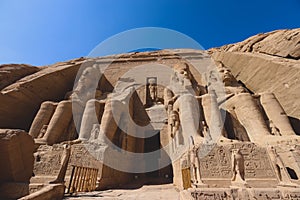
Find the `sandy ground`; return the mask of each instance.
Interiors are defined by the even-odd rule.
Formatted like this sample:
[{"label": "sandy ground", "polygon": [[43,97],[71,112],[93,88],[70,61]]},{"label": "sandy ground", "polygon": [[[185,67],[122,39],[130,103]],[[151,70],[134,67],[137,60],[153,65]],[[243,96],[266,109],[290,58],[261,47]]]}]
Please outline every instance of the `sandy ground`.
[{"label": "sandy ground", "polygon": [[131,189],[118,189],[99,191],[95,191],[95,192],[76,194],[78,195],[70,197],[66,197],[63,199],[72,200],[76,200],[80,199],[93,200],[99,199],[100,200],[179,200],[179,192],[175,190],[174,186],[171,184],[166,184],[162,185],[145,185],[139,188]]}]

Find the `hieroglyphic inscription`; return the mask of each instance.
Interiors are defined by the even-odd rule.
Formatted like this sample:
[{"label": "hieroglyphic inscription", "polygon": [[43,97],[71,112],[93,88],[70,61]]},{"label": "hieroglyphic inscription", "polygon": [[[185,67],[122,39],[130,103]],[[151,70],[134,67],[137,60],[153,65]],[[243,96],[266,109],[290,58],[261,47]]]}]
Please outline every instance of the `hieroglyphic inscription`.
[{"label": "hieroglyphic inscription", "polygon": [[243,156],[245,160],[245,178],[275,178],[274,172],[270,164],[269,158],[265,149],[256,145],[252,143],[236,143],[222,146],[217,146],[204,158],[200,159],[200,165],[201,177],[206,178],[229,178],[232,176],[231,167],[231,149],[240,149]]},{"label": "hieroglyphic inscription", "polygon": [[192,197],[196,200],[232,200],[234,199],[230,191],[230,190],[228,191],[207,191],[203,192],[201,191],[197,191],[191,192]]}]

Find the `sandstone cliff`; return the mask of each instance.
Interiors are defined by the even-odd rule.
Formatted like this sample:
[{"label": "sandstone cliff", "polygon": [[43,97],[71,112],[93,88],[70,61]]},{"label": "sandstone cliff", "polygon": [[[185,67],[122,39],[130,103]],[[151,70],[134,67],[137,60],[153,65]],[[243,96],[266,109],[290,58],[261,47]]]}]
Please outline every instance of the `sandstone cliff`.
[{"label": "sandstone cliff", "polygon": [[273,92],[279,100],[289,116],[297,118],[300,118],[300,65],[300,28],[296,29],[288,30],[279,30],[267,33],[255,35],[241,42],[224,46],[223,47],[210,49],[209,51],[213,59],[217,61],[221,61],[225,66],[229,67],[237,79],[244,83],[246,87],[255,93],[267,92]]},{"label": "sandstone cliff", "polygon": [[[0,66],[0,128],[17,128],[28,130],[42,102],[47,101],[59,101],[63,99],[66,93],[72,90],[76,74],[82,64],[92,65],[96,61],[104,64],[113,60],[118,57],[118,62],[112,65],[109,72],[106,74],[111,84],[116,83],[116,73],[124,73],[133,66],[148,61],[156,61],[164,65],[166,60],[179,59],[175,54],[180,50],[172,50],[172,52],[168,51],[133,53],[104,57],[91,60],[85,58],[81,58],[59,63],[45,67],[39,68],[26,65],[4,65]],[[292,30],[279,30],[268,33],[256,35],[242,42],[208,50],[214,60],[221,61],[225,66],[229,67],[237,79],[244,83],[246,87],[254,93],[267,92],[274,92],[277,97],[289,116],[296,118],[300,118],[299,94],[300,82],[300,29],[294,29]],[[200,52],[191,50],[185,54],[194,57]]]},{"label": "sandstone cliff", "polygon": [[[62,63],[57,63],[48,67],[44,67],[38,71],[17,80],[1,90],[0,97],[0,128],[18,128],[28,130],[31,123],[41,103],[46,100],[57,101],[63,99],[65,94],[72,89],[76,74],[82,62],[82,58]],[[10,65],[10,67],[16,69],[10,71],[18,71],[18,66],[14,65]],[[31,71],[36,68],[32,67]]]},{"label": "sandstone cliff", "polygon": [[20,79],[24,77],[34,73],[40,70],[38,67],[36,67],[24,64],[3,64],[5,65],[0,65],[0,90],[11,84]]}]

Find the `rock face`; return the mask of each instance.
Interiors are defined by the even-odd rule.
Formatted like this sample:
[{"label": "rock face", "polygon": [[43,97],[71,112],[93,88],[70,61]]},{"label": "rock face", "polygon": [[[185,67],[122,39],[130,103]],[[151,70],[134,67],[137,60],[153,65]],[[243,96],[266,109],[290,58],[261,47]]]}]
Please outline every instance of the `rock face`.
[{"label": "rock face", "polygon": [[0,170],[0,198],[18,198],[28,194],[29,192],[29,182],[33,172],[34,156],[33,158],[34,147],[34,143],[32,138],[25,132],[21,130],[5,129],[0,129],[0,163],[1,161]]},{"label": "rock face", "polygon": [[0,65],[0,90],[1,90],[7,86],[24,77],[39,71],[40,69],[37,67],[32,66],[23,64],[3,64],[5,65]]},{"label": "rock face", "polygon": [[[115,187],[134,181],[148,183],[154,180],[160,183],[171,181],[180,189],[197,188],[186,193],[196,200],[203,196],[215,198],[210,194],[221,192],[219,198],[239,199],[254,199],[263,195],[267,198],[277,196],[290,198],[300,196],[299,191],[290,188],[300,188],[300,152],[299,137],[291,125],[289,116],[299,121],[299,102],[294,99],[299,99],[299,56],[298,51],[299,29],[267,33],[255,36],[243,42],[208,51],[211,56],[205,51],[188,49],[178,49],[124,54],[97,58],[82,58],[49,66],[35,73],[21,79],[1,90],[0,99],[0,127],[21,127],[29,131],[29,135],[21,131],[3,130],[3,143],[0,147],[1,158],[8,160],[3,171],[12,171],[2,176],[4,182],[29,180],[29,171],[20,172],[20,166],[27,169],[26,160],[33,161],[22,154],[31,155],[33,144],[5,142],[6,140],[14,142],[19,136],[33,137],[36,147],[34,171],[37,176],[30,183],[38,183],[50,176],[55,177],[60,169],[58,164],[66,155],[70,156],[70,164],[63,162],[65,171],[61,172],[71,182],[78,172],[70,172],[71,168],[85,171],[89,168],[96,169],[99,189]],[[73,191],[90,183],[85,178],[83,183],[68,186]],[[62,156],[63,142],[67,142],[73,150]],[[23,151],[23,144],[27,144]]]},{"label": "rock face", "polygon": [[222,62],[226,67],[230,68],[234,76],[244,84],[249,89],[254,93],[269,92],[273,92],[278,99],[289,116],[299,118],[300,116],[300,102],[296,100],[300,98],[300,60],[300,29],[294,29],[292,30],[279,30],[268,33],[256,35],[242,42],[228,45],[210,50],[211,55],[214,60]]},{"label": "rock face", "polygon": [[33,169],[33,163],[34,159],[33,155],[34,149],[34,143],[31,137],[25,132],[21,130],[16,130],[0,129],[0,147],[1,157],[0,155],[1,163],[0,178],[0,182],[28,182],[32,175]]},{"label": "rock face", "polygon": [[55,101],[63,99],[66,93],[72,89],[76,74],[83,59],[78,59],[72,61],[54,64],[50,67],[43,68],[42,70],[18,80],[7,87],[1,90],[0,97],[1,106],[0,117],[0,128],[20,128],[28,131],[34,117],[40,106],[43,101],[50,100]]}]

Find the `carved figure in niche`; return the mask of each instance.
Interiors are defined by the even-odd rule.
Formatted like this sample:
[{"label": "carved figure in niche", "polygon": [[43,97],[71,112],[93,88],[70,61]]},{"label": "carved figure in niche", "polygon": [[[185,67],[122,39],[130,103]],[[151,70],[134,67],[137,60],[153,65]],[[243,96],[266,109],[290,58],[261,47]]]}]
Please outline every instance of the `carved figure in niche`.
[{"label": "carved figure in niche", "polygon": [[191,172],[192,182],[195,187],[200,184],[203,185],[203,182],[201,181],[200,170],[200,163],[198,155],[198,151],[199,147],[195,145],[194,140],[192,136],[190,136],[190,147],[189,154],[190,162]]},{"label": "carved figure in niche", "polygon": [[151,102],[152,103],[156,103],[157,101],[157,89],[156,80],[157,79],[152,78],[148,79],[149,86],[148,84],[149,95]]},{"label": "carved figure in niche", "polygon": [[39,134],[37,138],[42,138],[45,134],[47,130],[48,126],[49,125],[43,125],[42,129],[41,129]]},{"label": "carved figure in niche", "polygon": [[288,172],[287,172],[283,162],[276,150],[273,146],[268,146],[268,148],[267,148],[272,162],[275,170],[276,175],[279,181],[279,185],[294,185],[296,184],[292,183],[289,177]]},{"label": "carved figure in niche", "polygon": [[61,164],[58,176],[57,177],[55,180],[50,182],[51,183],[64,183],[65,176],[66,174],[67,168],[69,161],[69,160],[71,153],[71,145],[67,144],[64,144],[63,147],[64,148],[63,153],[61,159]]},{"label": "carved figure in niche", "polygon": [[97,140],[98,137],[100,132],[100,124],[94,124],[92,129],[90,139],[91,141],[96,140]]},{"label": "carved figure in niche", "polygon": [[[78,116],[73,119],[80,123],[82,114],[85,108],[86,102],[90,99],[96,98],[96,99],[101,97],[102,93],[100,90],[94,90],[97,88],[98,82],[100,75],[100,70],[96,67],[88,67],[82,72],[82,76],[80,77],[76,87],[73,91],[66,94],[67,101],[66,99],[58,103],[50,102],[49,101],[42,103],[41,107],[34,120],[31,126],[29,133],[33,138],[37,138],[40,132],[44,132],[42,138],[38,138],[35,142],[42,143],[46,143],[51,145],[58,142],[61,137],[67,132],[68,128],[72,123],[73,116]],[[43,130],[43,125],[48,125],[47,129]]]},{"label": "carved figure in niche", "polygon": [[175,141],[171,142],[173,143],[173,151],[175,151],[177,146],[179,142],[178,140],[179,138],[179,133],[180,123],[179,116],[178,112],[173,110],[174,111],[171,111],[169,118],[169,122],[171,134],[171,138]]},{"label": "carved figure in niche", "polygon": [[244,158],[242,154],[241,153],[240,149],[233,149],[232,151],[232,155],[231,159],[232,163],[232,171],[233,177],[232,175],[231,181],[234,182],[245,183],[245,173]]},{"label": "carved figure in niche", "polygon": [[272,135],[277,136],[281,136],[280,130],[276,127],[272,120],[269,120],[269,125],[271,132]]},{"label": "carved figure in niche", "polygon": [[211,141],[212,139],[209,129],[205,121],[200,122],[202,123],[203,131],[202,129],[203,136],[207,141]]}]

